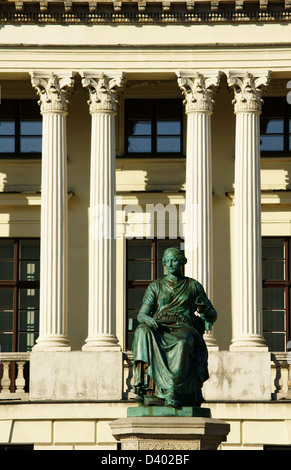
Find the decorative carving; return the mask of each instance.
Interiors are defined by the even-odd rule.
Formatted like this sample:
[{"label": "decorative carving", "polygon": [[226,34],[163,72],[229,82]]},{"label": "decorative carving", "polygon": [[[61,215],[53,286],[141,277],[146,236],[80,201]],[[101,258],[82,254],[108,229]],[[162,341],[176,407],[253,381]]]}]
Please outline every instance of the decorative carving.
[{"label": "decorative carving", "polygon": [[90,109],[90,113],[101,111],[107,111],[116,112],[119,103],[118,100],[118,93],[122,90],[124,83],[124,73],[114,76],[110,77],[103,73],[98,77],[94,77],[83,73],[82,76],[82,85],[89,90],[89,98],[88,102]]},{"label": "decorative carving", "polygon": [[202,440],[199,438],[186,439],[177,437],[178,438],[171,438],[168,436],[166,437],[153,439],[148,436],[132,435],[127,436],[123,436],[121,440],[122,444],[122,450],[148,450],[152,451],[165,450],[200,450],[201,448]]},{"label": "decorative carving", "polygon": [[229,72],[228,77],[228,85],[234,89],[234,100],[233,100],[235,112],[242,111],[254,111],[261,112],[261,108],[263,101],[261,97],[268,85],[270,80],[270,72],[268,71],[263,73],[255,75],[249,72],[239,73]]},{"label": "decorative carving", "polygon": [[35,88],[37,93],[40,98],[38,102],[41,108],[41,112],[67,112],[69,103],[68,98],[69,95],[72,90],[74,83],[73,74],[65,76],[59,76],[53,73],[49,76],[45,76],[38,73],[32,72],[31,77],[32,86]]},{"label": "decorative carving", "polygon": [[213,112],[214,101],[213,97],[215,92],[219,85],[220,81],[220,72],[215,72],[215,74],[208,75],[206,76],[198,72],[194,73],[193,76],[181,72],[177,72],[178,84],[182,91],[185,97],[184,103],[186,106],[186,112],[197,111],[206,111]]}]

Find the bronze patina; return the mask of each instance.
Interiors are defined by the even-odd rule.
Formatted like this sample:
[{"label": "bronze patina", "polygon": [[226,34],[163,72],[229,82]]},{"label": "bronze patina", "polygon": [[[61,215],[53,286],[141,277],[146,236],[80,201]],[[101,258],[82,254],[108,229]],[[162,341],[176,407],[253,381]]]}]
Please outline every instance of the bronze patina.
[{"label": "bronze patina", "polygon": [[183,406],[200,406],[203,401],[202,388],[204,381],[208,379],[208,352],[203,336],[205,330],[210,330],[217,317],[216,311],[207,296],[202,286],[198,281],[183,275],[183,266],[187,261],[182,252],[176,248],[169,248],[164,252],[163,263],[169,272],[166,276],[151,283],[146,290],[138,317],[139,324],[135,332],[132,349],[134,360],[134,391],[137,395],[136,400],[142,405],[164,405],[177,408]]}]

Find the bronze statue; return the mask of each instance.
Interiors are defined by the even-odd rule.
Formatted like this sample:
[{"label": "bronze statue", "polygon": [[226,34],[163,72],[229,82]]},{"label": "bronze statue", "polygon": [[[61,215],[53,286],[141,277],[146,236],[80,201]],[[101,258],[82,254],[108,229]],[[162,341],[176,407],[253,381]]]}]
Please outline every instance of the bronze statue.
[{"label": "bronze statue", "polygon": [[204,381],[208,379],[207,349],[203,336],[205,329],[210,329],[217,316],[217,314],[199,281],[183,276],[182,271],[183,266],[187,261],[182,252],[176,248],[169,248],[164,252],[163,263],[168,271],[168,275],[151,283],[146,290],[138,317],[139,324],[135,332],[132,349],[134,360],[134,391],[137,395],[136,400],[145,405],[165,405],[174,407],[189,406],[200,406],[204,400],[201,391]]}]

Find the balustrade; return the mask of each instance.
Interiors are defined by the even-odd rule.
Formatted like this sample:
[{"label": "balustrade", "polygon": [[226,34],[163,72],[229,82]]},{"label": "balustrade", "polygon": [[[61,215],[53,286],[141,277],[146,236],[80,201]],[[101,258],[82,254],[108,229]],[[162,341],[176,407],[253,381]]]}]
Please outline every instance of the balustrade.
[{"label": "balustrade", "polygon": [[15,399],[21,400],[25,400],[29,398],[28,385],[28,378],[25,372],[25,365],[29,363],[30,357],[30,353],[1,353],[0,358],[0,400]]}]

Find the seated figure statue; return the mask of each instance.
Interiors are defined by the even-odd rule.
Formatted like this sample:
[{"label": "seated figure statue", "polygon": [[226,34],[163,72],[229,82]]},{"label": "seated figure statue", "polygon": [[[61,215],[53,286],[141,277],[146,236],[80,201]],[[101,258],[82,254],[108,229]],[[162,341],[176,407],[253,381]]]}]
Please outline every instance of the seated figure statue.
[{"label": "seated figure statue", "polygon": [[182,273],[183,266],[187,261],[182,252],[176,248],[169,248],[164,252],[163,263],[168,271],[168,275],[151,283],[146,290],[138,317],[139,324],[135,332],[132,349],[134,360],[134,391],[137,396],[136,400],[144,405],[163,405],[175,407],[188,406],[200,406],[203,401],[202,388],[204,381],[208,379],[208,352],[203,336],[205,329],[210,329],[217,316],[217,314],[200,283],[192,278],[185,277]]}]

